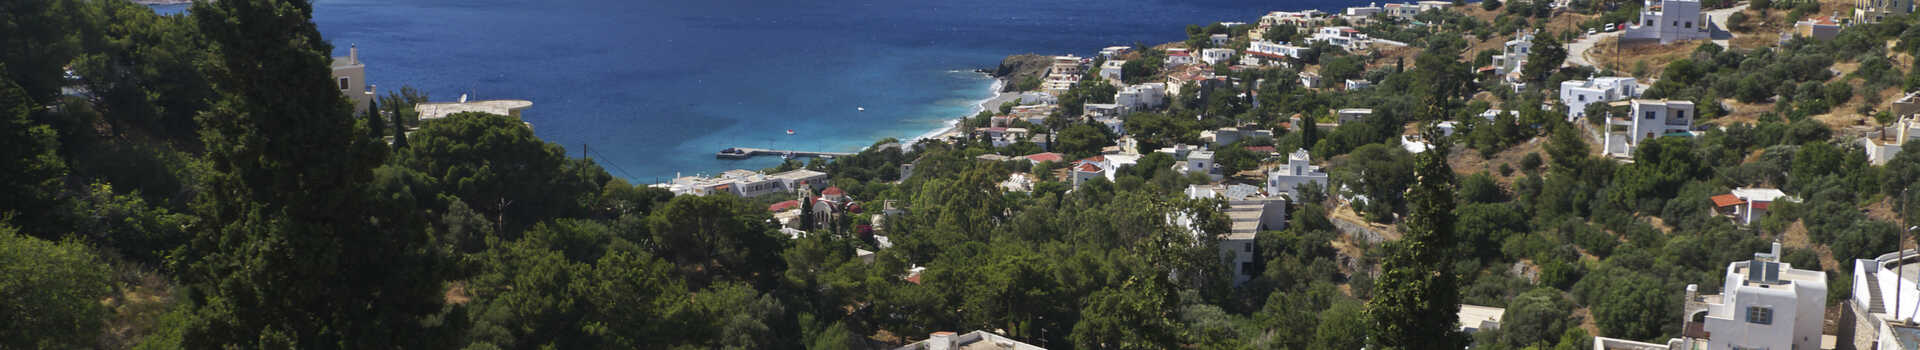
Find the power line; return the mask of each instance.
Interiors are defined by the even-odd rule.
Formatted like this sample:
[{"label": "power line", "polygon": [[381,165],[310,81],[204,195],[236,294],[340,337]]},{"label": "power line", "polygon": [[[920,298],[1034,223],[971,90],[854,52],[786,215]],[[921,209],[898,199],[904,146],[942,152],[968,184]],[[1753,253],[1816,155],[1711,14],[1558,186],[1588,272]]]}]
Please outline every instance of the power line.
[{"label": "power line", "polygon": [[608,165],[628,178],[636,179],[638,178],[631,174],[602,154],[584,147],[583,148],[586,152],[596,156],[603,161],[601,163]]}]

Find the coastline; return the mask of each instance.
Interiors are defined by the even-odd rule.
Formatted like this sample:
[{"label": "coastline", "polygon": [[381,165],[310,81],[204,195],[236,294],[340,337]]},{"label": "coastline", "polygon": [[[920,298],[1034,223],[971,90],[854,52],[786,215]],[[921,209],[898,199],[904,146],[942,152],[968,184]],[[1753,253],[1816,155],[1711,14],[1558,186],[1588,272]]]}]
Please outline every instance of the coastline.
[{"label": "coastline", "polygon": [[942,127],[929,131],[905,140],[904,146],[909,147],[923,140],[934,139],[943,139],[964,136],[958,126],[960,122],[981,112],[997,107],[1001,104],[1012,101],[1021,94],[1001,91],[1006,81],[1000,78],[992,78],[993,82],[988,87],[989,91],[994,95],[980,100],[965,114],[946,121]]}]

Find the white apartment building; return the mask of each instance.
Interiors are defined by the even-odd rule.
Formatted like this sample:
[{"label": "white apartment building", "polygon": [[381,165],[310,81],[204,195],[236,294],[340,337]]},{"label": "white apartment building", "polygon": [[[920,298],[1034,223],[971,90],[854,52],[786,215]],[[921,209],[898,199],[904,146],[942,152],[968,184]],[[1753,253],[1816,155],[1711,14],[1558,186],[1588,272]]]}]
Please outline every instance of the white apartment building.
[{"label": "white apartment building", "polygon": [[1104,48],[1100,51],[1100,55],[1104,58],[1109,59],[1113,59],[1131,52],[1133,47],[1125,46],[1112,46]]},{"label": "white apartment building", "polygon": [[1624,118],[1614,118],[1607,121],[1607,130],[1604,142],[1606,155],[1616,157],[1631,157],[1631,150],[1645,140],[1676,133],[1690,133],[1693,125],[1695,106],[1689,101],[1653,100],[1638,99],[1630,101],[1632,113]]},{"label": "white apartment building", "polygon": [[1068,90],[1081,79],[1081,75],[1085,72],[1081,66],[1081,58],[1069,55],[1067,56],[1057,56],[1053,57],[1046,79],[1043,83],[1043,88],[1049,93],[1058,95]]},{"label": "white apartment building", "polygon": [[748,170],[737,169],[726,171],[715,177],[687,176],[675,178],[670,183],[652,185],[652,187],[667,189],[677,195],[690,195],[701,196],[717,194],[729,194],[745,197],[755,197],[778,192],[788,192],[803,188],[811,190],[824,187],[828,180],[827,173],[804,169],[800,169],[774,174],[765,174]]},{"label": "white apartment building", "polygon": [[1710,39],[1709,20],[1700,13],[1702,8],[1700,0],[1645,0],[1638,20],[1626,30],[1622,40],[1656,40],[1662,44],[1670,44],[1676,42],[1706,39]]},{"label": "white apartment building", "polygon": [[1166,104],[1167,96],[1167,88],[1165,83],[1145,83],[1125,86],[1114,95],[1114,104],[1119,105],[1130,111],[1138,111],[1162,107]]},{"label": "white apartment building", "polygon": [[1323,186],[1329,185],[1328,174],[1318,166],[1311,165],[1311,157],[1307,150],[1301,149],[1289,155],[1288,164],[1269,170],[1267,182],[1267,192],[1271,194],[1287,193],[1289,198],[1299,198],[1298,187],[1304,184],[1313,183]]},{"label": "white apartment building", "polygon": [[1873,165],[1884,165],[1900,152],[1903,144],[1920,137],[1920,116],[1914,115],[1907,115],[1902,117],[1897,121],[1860,140],[1867,155],[1869,163]]},{"label": "white apartment building", "polygon": [[1586,80],[1571,80],[1562,82],[1559,91],[1559,101],[1568,107],[1568,120],[1572,120],[1585,117],[1585,108],[1592,103],[1603,103],[1629,99],[1639,97],[1642,90],[1633,77],[1599,77]]},{"label": "white apartment building", "polygon": [[1281,63],[1299,59],[1310,49],[1303,47],[1290,45],[1282,42],[1256,41],[1251,42],[1246,52],[1248,56],[1257,58],[1272,64]]},{"label": "white apartment building", "polygon": [[1877,23],[1887,16],[1898,16],[1910,14],[1914,11],[1914,3],[1910,0],[1854,0],[1854,19],[1866,23]]},{"label": "white apartment building", "polygon": [[1224,48],[1210,48],[1202,50],[1201,55],[1201,60],[1208,65],[1214,65],[1223,62],[1229,62],[1236,52],[1232,49]]},{"label": "white apartment building", "polygon": [[1516,33],[1515,38],[1504,43],[1502,53],[1493,57],[1493,65],[1497,76],[1506,77],[1513,73],[1520,71],[1531,51],[1534,32],[1523,30]]},{"label": "white apartment building", "polygon": [[[1313,26],[1325,21],[1324,17],[1325,13],[1318,10],[1306,10],[1304,11],[1273,11],[1261,17],[1258,23],[1259,27],[1266,27],[1285,24],[1291,24],[1300,27]],[[1262,32],[1262,30],[1254,30],[1249,33],[1257,33]]]}]

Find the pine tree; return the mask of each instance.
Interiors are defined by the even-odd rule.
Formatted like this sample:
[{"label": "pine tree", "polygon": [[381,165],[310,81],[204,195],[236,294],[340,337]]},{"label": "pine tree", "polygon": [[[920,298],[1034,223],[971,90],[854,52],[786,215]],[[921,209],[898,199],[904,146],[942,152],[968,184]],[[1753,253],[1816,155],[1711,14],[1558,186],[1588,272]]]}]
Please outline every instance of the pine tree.
[{"label": "pine tree", "polygon": [[[1367,313],[1371,327],[1369,343],[1376,349],[1459,349],[1467,345],[1467,339],[1456,328],[1459,306],[1458,277],[1451,272],[1453,257],[1450,248],[1454,246],[1454,175],[1447,162],[1448,148],[1436,147],[1415,156],[1417,184],[1407,194],[1410,209],[1404,238],[1387,246],[1389,252],[1382,262],[1382,271],[1375,284],[1375,296],[1368,302]],[[1445,145],[1437,131],[1430,126],[1425,133],[1434,144]]]},{"label": "pine tree", "polygon": [[192,17],[213,48],[208,75],[222,97],[199,120],[213,174],[208,176],[205,193],[194,205],[206,227],[179,256],[189,317],[180,324],[182,348],[394,348],[425,347],[431,336],[425,317],[442,311],[444,284],[452,267],[425,229],[426,218],[391,201],[380,201],[368,185],[386,154],[356,126],[352,105],[341,99],[331,78],[325,53],[332,51],[311,21],[312,3],[302,0],[198,2]]},{"label": "pine tree", "polygon": [[[65,163],[57,153],[59,146],[56,133],[50,126],[32,121],[31,114],[38,107],[23,88],[3,74],[0,74],[0,216],[13,216],[13,222],[19,224],[22,231],[35,234],[50,234],[58,230],[52,227],[55,215],[49,211],[54,207],[67,170]],[[0,73],[6,70],[6,64],[0,64]]]}]

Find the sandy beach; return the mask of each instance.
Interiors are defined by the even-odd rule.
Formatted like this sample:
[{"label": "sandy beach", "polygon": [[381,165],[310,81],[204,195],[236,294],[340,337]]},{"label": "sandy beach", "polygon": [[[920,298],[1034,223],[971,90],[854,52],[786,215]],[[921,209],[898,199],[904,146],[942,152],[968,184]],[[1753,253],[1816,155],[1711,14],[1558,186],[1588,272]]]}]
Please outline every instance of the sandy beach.
[{"label": "sandy beach", "polygon": [[907,146],[925,139],[942,139],[963,136],[961,132],[956,125],[966,118],[972,117],[982,111],[997,108],[1002,104],[1015,101],[1022,95],[1016,92],[1002,92],[1002,86],[1006,83],[1004,79],[996,79],[988,89],[993,92],[994,96],[980,101],[965,115],[959,116],[949,121],[941,128],[918,136],[908,141]]}]

